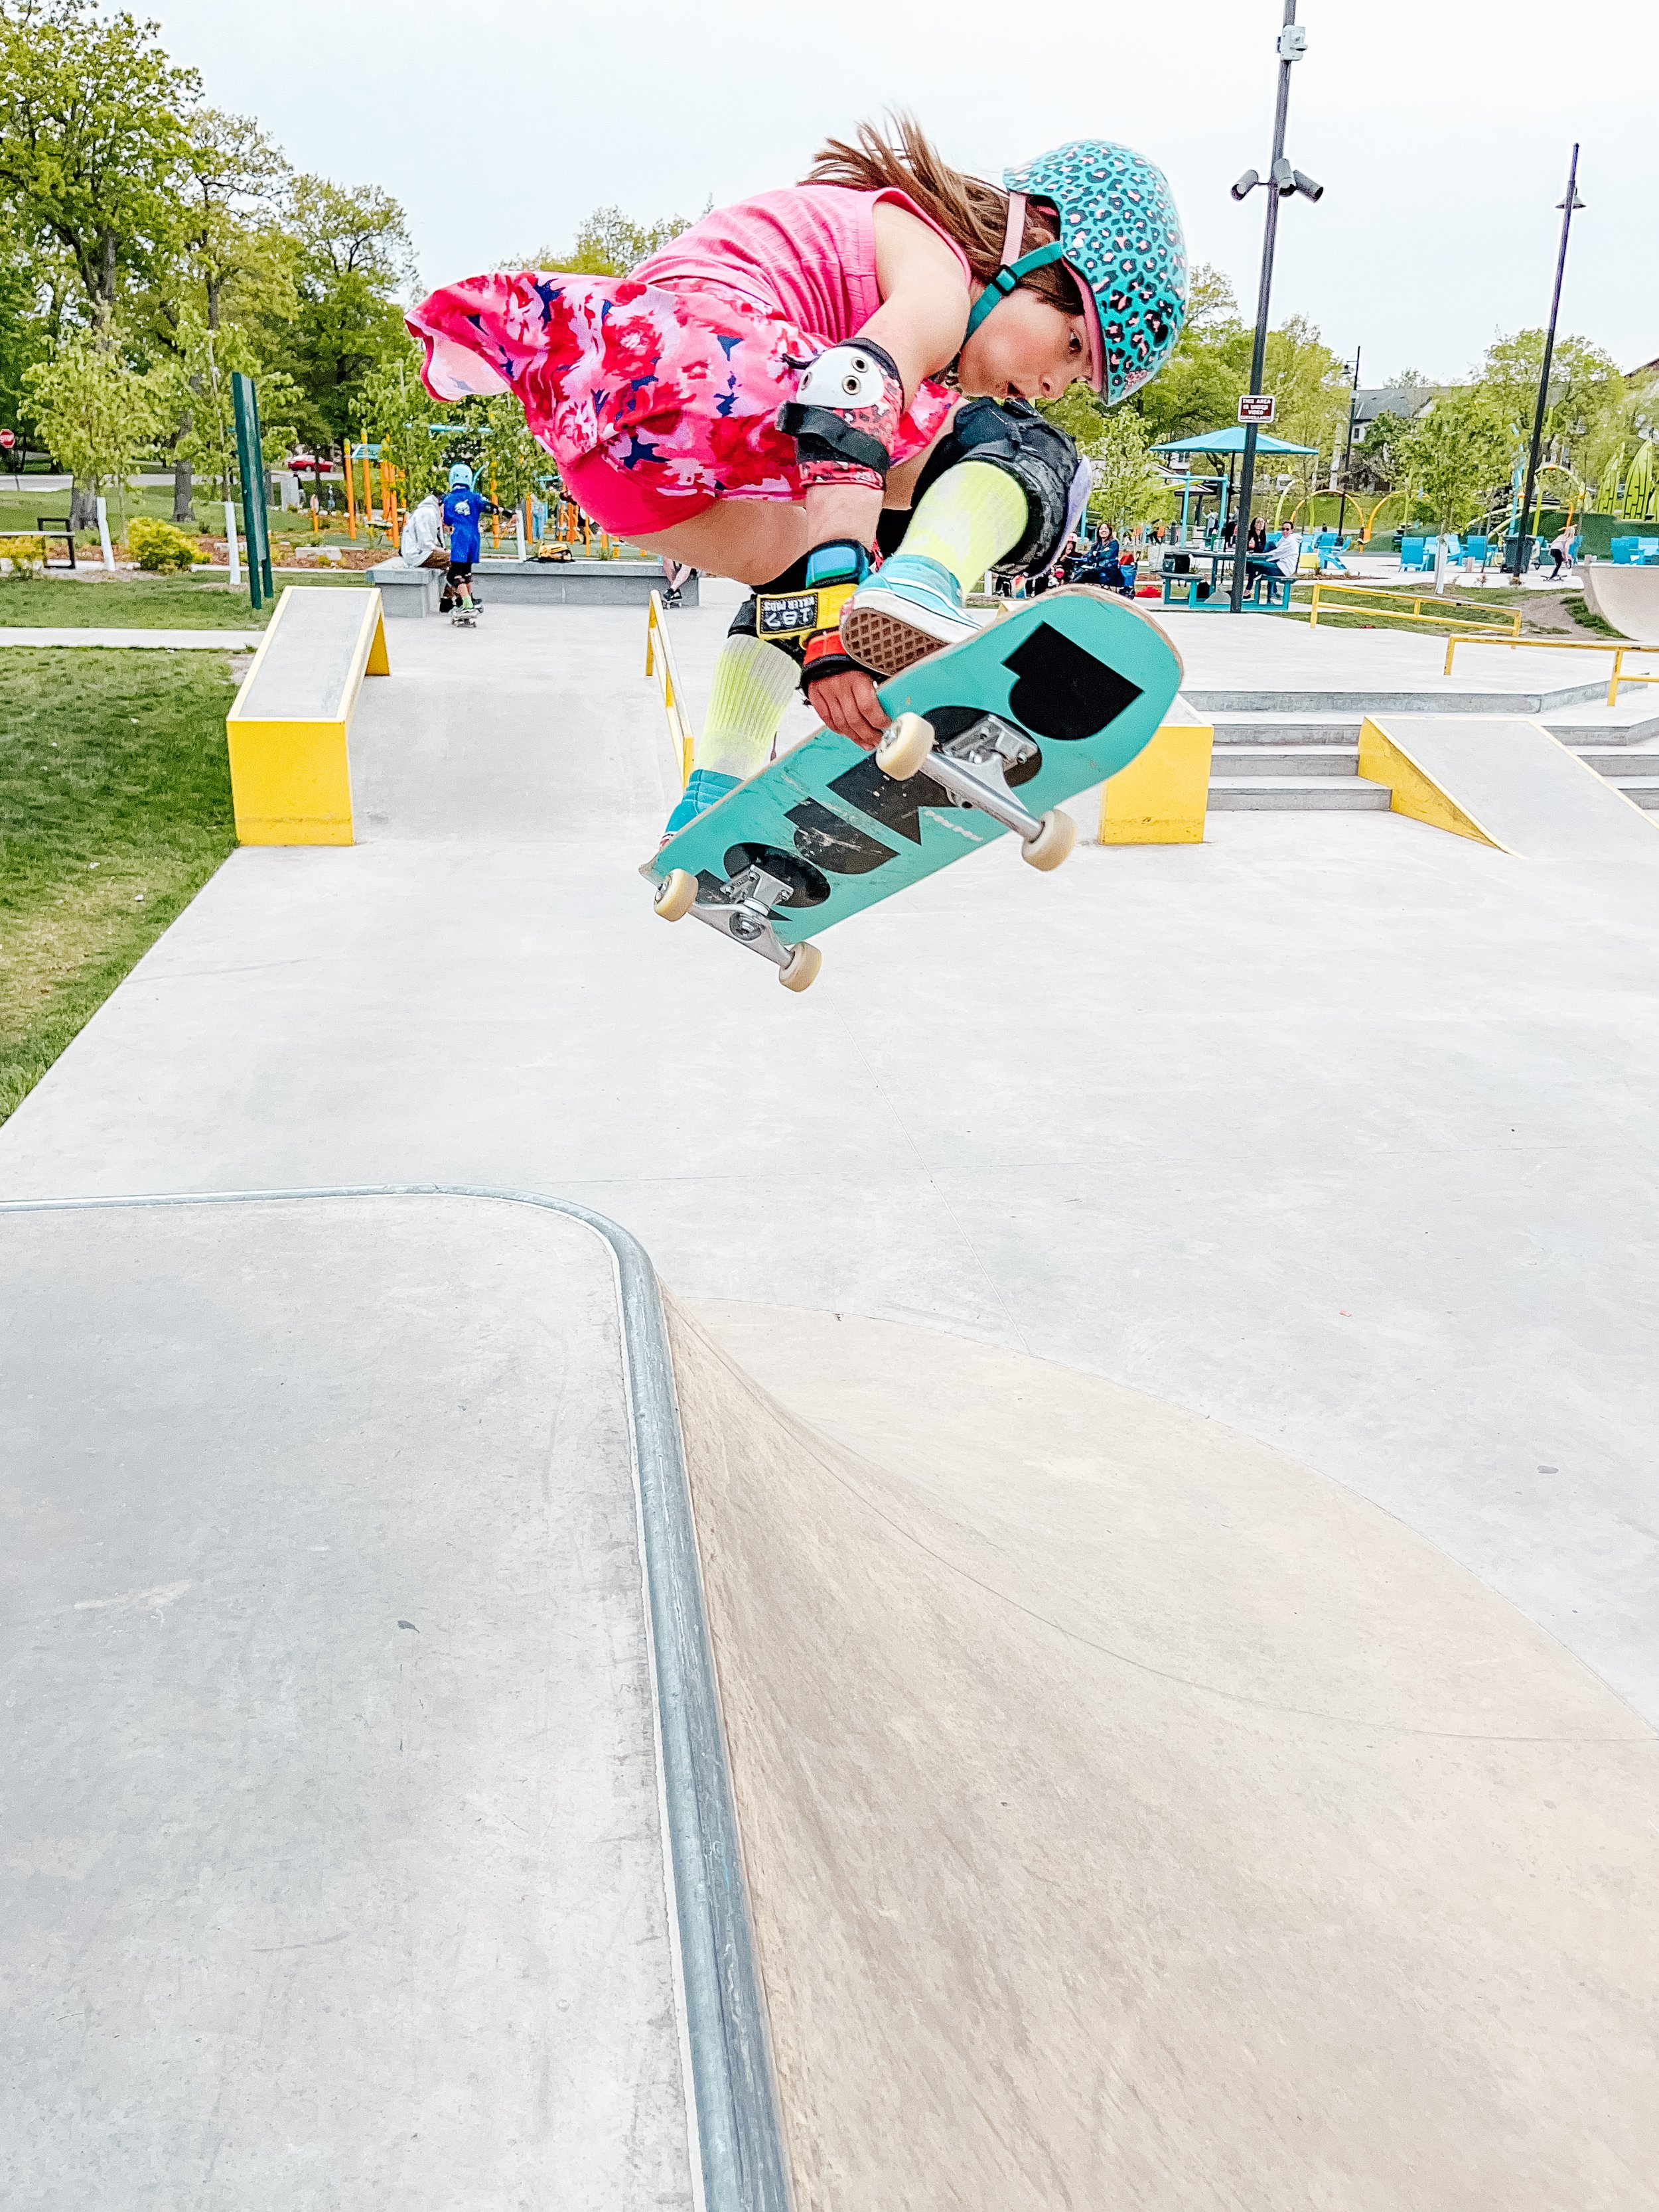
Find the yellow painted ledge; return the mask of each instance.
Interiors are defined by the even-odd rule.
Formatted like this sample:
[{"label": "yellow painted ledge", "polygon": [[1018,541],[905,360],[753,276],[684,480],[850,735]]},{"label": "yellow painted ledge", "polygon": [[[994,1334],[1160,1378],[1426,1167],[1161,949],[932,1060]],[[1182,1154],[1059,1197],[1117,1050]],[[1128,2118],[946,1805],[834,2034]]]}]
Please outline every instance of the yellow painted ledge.
[{"label": "yellow painted ledge", "polygon": [[289,612],[305,595],[289,586],[284,591],[226,721],[237,836],[241,845],[349,845],[355,842],[348,744],[349,724],[364,675],[390,675],[380,596],[376,589],[362,593],[365,605],[340,696],[329,716],[301,719],[252,718],[242,712],[269,654],[304,648],[298,633],[301,618]]},{"label": "yellow painted ledge", "polygon": [[1389,788],[1391,811],[1501,851],[1510,850],[1460,806],[1397,739],[1375,720],[1366,716],[1362,724],[1358,749],[1358,772],[1360,777]]},{"label": "yellow painted ledge", "polygon": [[1106,845],[1168,844],[1204,842],[1213,740],[1212,726],[1195,724],[1164,724],[1139,754],[1103,787],[1098,841]]}]

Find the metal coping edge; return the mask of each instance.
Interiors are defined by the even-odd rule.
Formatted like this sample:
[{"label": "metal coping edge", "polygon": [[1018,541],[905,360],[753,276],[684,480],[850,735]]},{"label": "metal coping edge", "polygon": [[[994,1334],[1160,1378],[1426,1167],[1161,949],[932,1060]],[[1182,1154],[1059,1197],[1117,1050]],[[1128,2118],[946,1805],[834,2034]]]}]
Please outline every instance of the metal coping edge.
[{"label": "metal coping edge", "polygon": [[0,1215],[343,1199],[448,1197],[509,1202],[556,1212],[588,1226],[609,1245],[615,1262],[653,1645],[654,1676],[698,2143],[707,2212],[791,2212],[791,2192],[708,1626],[665,1320],[656,1273],[643,1244],[617,1222],[567,1200],[501,1187],[414,1182],[234,1191],[0,1200]]}]

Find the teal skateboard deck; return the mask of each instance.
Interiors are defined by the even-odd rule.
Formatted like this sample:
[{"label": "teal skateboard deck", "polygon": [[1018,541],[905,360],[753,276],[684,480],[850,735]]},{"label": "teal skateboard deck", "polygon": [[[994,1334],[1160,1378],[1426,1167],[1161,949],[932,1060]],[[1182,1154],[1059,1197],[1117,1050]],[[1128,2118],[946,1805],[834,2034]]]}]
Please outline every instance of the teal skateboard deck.
[{"label": "teal skateboard deck", "polygon": [[1006,834],[1015,834],[1035,866],[1053,867],[1070,849],[1075,825],[1054,811],[1064,800],[1117,773],[1139,754],[1158,729],[1182,680],[1180,657],[1160,627],[1130,602],[1089,586],[1067,586],[1019,605],[969,639],[930,655],[877,687],[890,731],[876,753],[824,728],[728,793],[672,838],[640,872],[657,886],[656,910],[668,920],[690,915],[775,963],[790,988],[805,988],[819,963],[808,939]]}]

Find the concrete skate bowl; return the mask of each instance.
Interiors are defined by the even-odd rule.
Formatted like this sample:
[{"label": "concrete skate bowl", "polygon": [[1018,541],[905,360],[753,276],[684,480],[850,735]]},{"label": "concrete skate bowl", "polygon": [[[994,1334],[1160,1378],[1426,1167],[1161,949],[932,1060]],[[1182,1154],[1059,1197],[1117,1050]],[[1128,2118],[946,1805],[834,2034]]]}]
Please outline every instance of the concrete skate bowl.
[{"label": "concrete skate bowl", "polygon": [[1653,2095],[1652,2002],[1659,1990],[1659,1869],[1654,1731],[1560,1647],[1456,1565],[1374,1507],[1258,1443],[1102,1379],[916,1328],[774,1308],[706,1304],[670,1311],[676,1376],[799,2212],[1050,2207],[1516,2212],[1659,2204],[1659,2100]]},{"label": "concrete skate bowl", "polygon": [[1659,642],[1659,568],[1599,562],[1585,562],[1579,570],[1587,606],[1625,636],[1641,642]]}]

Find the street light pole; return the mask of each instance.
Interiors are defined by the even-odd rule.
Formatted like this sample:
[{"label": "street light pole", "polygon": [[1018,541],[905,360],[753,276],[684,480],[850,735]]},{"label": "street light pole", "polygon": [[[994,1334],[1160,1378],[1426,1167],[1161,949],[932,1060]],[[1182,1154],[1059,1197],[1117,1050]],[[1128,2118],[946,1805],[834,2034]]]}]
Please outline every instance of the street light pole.
[{"label": "street light pole", "polygon": [[[1305,51],[1307,32],[1296,23],[1297,0],[1285,0],[1282,25],[1277,45],[1279,61],[1272,163],[1265,179],[1249,171],[1231,188],[1234,198],[1243,199],[1259,185],[1265,185],[1267,196],[1251,370],[1251,394],[1261,393],[1279,200],[1298,190],[1316,201],[1323,189],[1292,169],[1284,154],[1291,67]],[[1242,611],[1247,563],[1245,551],[1253,497],[1258,426],[1253,420],[1245,426],[1230,603],[1231,612]]]},{"label": "street light pole", "polygon": [[1337,532],[1339,551],[1345,522],[1350,467],[1360,367],[1361,348],[1357,344],[1351,390],[1351,398],[1342,468],[1342,484]]},{"label": "street light pole", "polygon": [[1573,144],[1565,200],[1558,204],[1564,210],[1549,320],[1547,333],[1529,455],[1516,532],[1506,550],[1506,568],[1518,578],[1525,573],[1530,548],[1528,520],[1532,507],[1548,398],[1548,388],[1571,217],[1584,204],[1578,198],[1575,183],[1580,145]]}]

